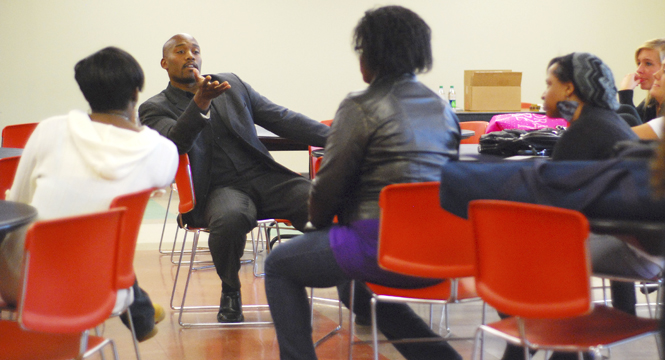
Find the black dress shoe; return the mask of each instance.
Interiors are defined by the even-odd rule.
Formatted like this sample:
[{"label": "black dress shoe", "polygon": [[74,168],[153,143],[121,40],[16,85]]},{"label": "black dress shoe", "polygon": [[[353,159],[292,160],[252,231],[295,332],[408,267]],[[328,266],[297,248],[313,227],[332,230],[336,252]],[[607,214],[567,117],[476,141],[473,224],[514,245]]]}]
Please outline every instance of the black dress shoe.
[{"label": "black dress shoe", "polygon": [[240,291],[235,291],[224,293],[223,291],[220,303],[220,309],[218,313],[217,318],[218,322],[225,323],[235,323],[244,321],[244,317],[242,312],[242,308],[241,295]]}]

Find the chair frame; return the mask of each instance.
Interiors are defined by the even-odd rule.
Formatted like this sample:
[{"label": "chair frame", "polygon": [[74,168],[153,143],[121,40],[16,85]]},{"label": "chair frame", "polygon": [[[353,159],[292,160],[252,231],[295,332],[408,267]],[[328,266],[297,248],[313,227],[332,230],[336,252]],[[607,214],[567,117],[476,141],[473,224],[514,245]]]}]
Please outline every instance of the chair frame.
[{"label": "chair frame", "polygon": [[[500,200],[474,200],[469,205],[469,217],[472,222],[478,248],[478,271],[477,278],[479,293],[487,302],[501,312],[515,316],[477,328],[475,344],[479,343],[481,334],[489,333],[524,348],[524,358],[531,359],[530,350],[577,352],[580,359],[583,352],[592,351],[596,357],[610,347],[654,334],[660,351],[659,325],[657,320],[635,317],[605,306],[594,306],[591,300],[590,269],[585,243],[589,229],[587,219],[580,212],[550,206],[520,203]],[[502,249],[509,249],[511,245],[502,243],[504,239],[514,239],[520,236],[526,237],[521,243],[537,244],[527,250],[516,243],[513,247],[519,246],[522,252],[528,252],[531,258],[523,268],[517,268],[513,273],[527,274],[520,281],[527,281],[529,286],[510,286],[510,274],[497,275],[497,269],[509,260],[513,265],[517,260],[516,250],[500,257],[494,252],[500,245]],[[573,340],[558,339],[572,343],[547,343],[544,339],[556,333],[570,334],[571,329],[591,324],[595,321],[602,321],[603,326],[594,327],[605,333],[596,334],[594,339],[587,338],[581,333]],[[514,217],[531,218],[520,230],[499,225]],[[561,293],[561,286],[555,282],[543,281],[543,277],[555,273],[567,277],[566,292]],[[539,266],[547,266],[547,275],[537,272],[527,270]],[[539,233],[547,233],[552,238],[532,240]],[[552,294],[558,295],[550,302],[545,302],[544,298]],[[558,252],[551,252],[551,243],[557,243]],[[476,358],[478,346],[473,346],[472,359]],[[540,265],[545,257],[552,259],[545,265]],[[557,226],[558,232],[547,231],[551,226]],[[524,233],[525,229],[533,226],[535,230]],[[529,340],[532,336],[540,340],[536,343]],[[567,261],[560,261],[565,256]]]},{"label": "chair frame", "polygon": [[134,299],[133,290],[133,284],[137,278],[134,273],[133,264],[134,254],[138,237],[139,230],[148,201],[159,189],[153,188],[149,188],[144,190],[118,196],[111,201],[110,208],[127,208],[123,221],[121,233],[121,238],[119,246],[121,251],[118,257],[118,262],[119,274],[116,286],[118,291],[124,290],[129,292],[127,300],[130,300],[117,312],[112,313],[111,316],[119,316],[126,311],[130,330],[137,360],[141,360],[139,347],[131,312],[130,306]]},{"label": "chair frame", "polygon": [[[118,352],[113,339],[89,336],[89,328],[95,326],[92,322],[102,321],[110,315],[113,303],[108,300],[116,293],[115,284],[118,279],[117,259],[119,254],[121,225],[125,210],[121,208],[102,212],[56,219],[38,221],[33,223],[26,234],[26,241],[22,276],[23,286],[18,308],[18,321],[1,321],[4,335],[0,341],[26,341],[26,346],[52,349],[36,343],[48,340],[68,344],[67,349],[78,348],[76,358],[87,358],[110,344],[113,352],[114,359],[118,360]],[[77,241],[69,241],[74,245],[82,246],[83,243],[98,244],[94,254],[103,257],[112,257],[108,262],[111,266],[98,267],[107,273],[100,278],[98,285],[85,287],[79,295],[93,293],[100,296],[90,296],[100,307],[70,316],[66,315],[78,302],[78,297],[58,296],[52,299],[60,310],[65,310],[63,317],[58,314],[56,321],[53,312],[54,302],[45,302],[41,297],[47,289],[31,290],[40,288],[38,281],[46,281],[47,276],[38,274],[48,272],[48,279],[52,278],[52,268],[46,269],[45,264],[35,265],[42,262],[46,253],[60,259],[68,256],[48,244],[57,243],[62,252],[71,252],[71,247],[61,246],[62,242],[58,237],[70,238],[75,237]],[[92,227],[101,231],[102,235],[91,232],[81,235],[83,230],[78,229]],[[51,356],[63,356],[62,352],[54,347]],[[84,264],[76,263],[71,269],[80,273],[78,267]],[[63,301],[73,301],[71,305],[64,305],[65,309],[60,309]],[[6,356],[27,356],[20,353],[5,353]],[[43,309],[43,304],[47,304],[50,309]],[[78,339],[78,345],[70,343]],[[75,300],[62,300],[66,298]],[[67,278],[65,273],[62,278]],[[62,239],[66,245],[66,239]]]},{"label": "chair frame", "polygon": [[[170,303],[171,309],[179,311],[178,322],[184,328],[206,327],[211,328],[228,328],[248,326],[254,326],[271,325],[273,321],[249,321],[234,323],[221,323],[217,322],[197,323],[183,321],[183,316],[184,312],[204,312],[213,310],[218,311],[220,306],[201,305],[189,306],[185,305],[192,273],[197,270],[214,268],[214,265],[210,265],[196,266],[201,261],[195,260],[198,252],[198,245],[201,232],[208,232],[207,228],[191,227],[182,221],[182,214],[189,212],[195,207],[195,197],[191,174],[191,170],[187,154],[182,154],[176,175],[176,181],[180,195],[179,214],[178,218],[179,222],[179,227],[185,230],[182,247],[177,264],[177,268]],[[175,295],[180,275],[180,271],[183,266],[188,266],[188,270],[181,302],[179,306],[174,304]],[[269,308],[267,304],[250,305],[242,304],[243,311],[254,312],[268,311]],[[186,252],[187,234],[191,232],[194,234],[191,248],[189,262],[183,262],[183,256]]]},{"label": "chair frame", "polygon": [[[459,291],[459,279],[475,276],[474,251],[475,247],[469,223],[465,220],[458,218],[442,209],[439,204],[439,182],[390,184],[382,189],[379,200],[381,211],[378,260],[381,267],[391,271],[413,276],[447,279],[450,281],[424,288],[408,290],[394,289],[367,283],[373,293],[371,301],[372,341],[353,341],[355,331],[352,325],[350,330],[349,351],[349,359],[352,359],[352,345],[372,343],[374,352],[374,360],[379,358],[379,343],[402,343],[431,342],[473,339],[468,337],[453,337],[446,323],[447,334],[441,338],[412,338],[396,340],[378,340],[378,329],[376,315],[376,306],[379,301],[402,303],[430,304],[430,327],[432,323],[432,305],[442,305],[447,316],[447,304],[481,300],[474,294],[475,288],[471,283],[471,295],[466,290],[463,296]],[[428,258],[424,264],[415,259],[422,256],[421,248],[427,248],[429,253],[442,254],[455,252],[458,259],[447,265],[444,260],[433,265]],[[419,246],[413,246],[415,255],[399,253],[399,249],[396,245],[407,231],[414,238],[430,240]],[[349,323],[353,325],[354,286],[356,282],[352,280],[350,302]],[[411,212],[416,218],[403,219],[403,211]],[[426,298],[421,298],[415,294],[423,290],[428,293]],[[446,241],[447,236],[458,236],[463,239],[455,238],[456,242]],[[485,305],[483,302],[482,318],[481,323],[485,323]],[[449,234],[439,231],[443,226],[448,226]],[[447,249],[454,243],[463,244],[452,249]],[[397,225],[402,233],[398,234],[394,230]],[[422,212],[414,213],[412,209],[417,209]],[[427,216],[422,216],[423,209]],[[406,295],[411,291],[414,295]],[[430,246],[437,246],[433,250]]]}]

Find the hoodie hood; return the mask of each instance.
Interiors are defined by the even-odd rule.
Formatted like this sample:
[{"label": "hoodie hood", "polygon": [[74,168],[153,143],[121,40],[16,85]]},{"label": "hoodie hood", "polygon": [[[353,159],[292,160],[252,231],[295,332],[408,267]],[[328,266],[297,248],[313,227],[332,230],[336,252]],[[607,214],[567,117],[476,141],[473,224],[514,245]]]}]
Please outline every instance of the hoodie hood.
[{"label": "hoodie hood", "polygon": [[159,139],[159,134],[144,127],[138,132],[120,128],[111,125],[94,122],[90,119],[89,115],[79,110],[74,110],[69,113],[67,122],[74,145],[84,162],[96,173],[102,178],[112,180],[122,179],[132,172],[155,148],[155,144]]}]

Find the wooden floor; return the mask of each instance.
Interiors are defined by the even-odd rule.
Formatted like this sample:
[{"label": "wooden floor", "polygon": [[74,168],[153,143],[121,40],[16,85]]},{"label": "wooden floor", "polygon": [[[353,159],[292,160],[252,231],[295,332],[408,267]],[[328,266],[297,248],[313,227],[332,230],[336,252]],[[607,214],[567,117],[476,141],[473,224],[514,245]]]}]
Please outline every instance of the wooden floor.
[{"label": "wooden floor", "polygon": [[[169,257],[158,254],[157,245],[161,233],[168,193],[164,198],[151,200],[141,229],[140,243],[135,260],[135,268],[141,287],[148,291],[153,301],[162,305],[167,311],[166,319],[158,325],[159,333],[152,339],[140,344],[141,355],[143,360],[170,359],[279,359],[277,340],[273,326],[200,329],[184,328],[178,324],[177,313],[168,307],[176,269],[171,263]],[[192,281],[188,300],[189,304],[218,305],[221,291],[221,284],[213,269],[196,272]],[[471,337],[481,320],[481,306],[478,302],[452,305],[450,311],[450,323],[454,336]],[[612,349],[612,359],[659,359],[653,337],[650,337]],[[343,330],[317,348],[318,359],[348,359],[348,314],[345,308]],[[243,303],[265,304],[264,279],[253,277],[251,265],[243,265],[241,272]],[[129,331],[122,325],[119,319],[110,319],[105,325],[104,335],[113,338],[118,345],[121,359],[135,359]],[[335,328],[337,320],[337,306],[317,301],[314,306],[314,339]],[[484,359],[500,359],[505,344],[497,339],[487,338]],[[472,340],[450,342],[465,359],[471,359]],[[216,311],[200,313],[187,313],[187,321],[215,322]],[[360,345],[353,348],[354,359],[372,359],[371,346]],[[380,345],[382,359],[403,359],[391,345]],[[334,289],[322,289],[315,292],[315,296],[337,298]],[[369,339],[370,327],[356,326],[359,339]],[[170,218],[165,237],[171,244],[175,228],[174,221]],[[442,328],[440,322],[441,308],[435,308],[433,328],[438,331]],[[257,314],[245,313],[247,319],[259,318],[270,319],[268,311]],[[414,307],[425,318],[429,317],[428,307]],[[488,321],[499,319],[491,308],[488,312]],[[640,308],[640,314],[647,317],[646,308]],[[538,353],[534,359],[543,359],[543,354]]]}]

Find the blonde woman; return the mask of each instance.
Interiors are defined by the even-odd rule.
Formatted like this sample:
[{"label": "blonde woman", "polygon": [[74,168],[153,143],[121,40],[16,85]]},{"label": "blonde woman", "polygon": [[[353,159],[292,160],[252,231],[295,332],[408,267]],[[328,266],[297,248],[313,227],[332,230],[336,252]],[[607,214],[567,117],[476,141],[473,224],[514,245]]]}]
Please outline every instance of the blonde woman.
[{"label": "blonde woman", "polygon": [[[635,57],[637,68],[634,73],[627,74],[621,82],[619,89],[619,103],[634,106],[633,99],[634,89],[639,85],[641,89],[649,91],[654,83],[654,79],[653,75],[661,68],[661,64],[665,58],[665,38],[659,38],[650,40],[646,42],[636,50]],[[643,123],[645,123],[657,117],[657,104],[648,92],[646,99],[639,104],[636,109]]]},{"label": "blonde woman", "polygon": [[660,70],[653,74],[654,79],[653,84],[649,92],[650,97],[654,105],[653,107],[658,117],[648,121],[644,124],[637,126],[631,128],[641,139],[648,140],[663,139],[663,127],[665,111],[665,106],[662,105],[665,103],[665,61],[661,66]]}]

